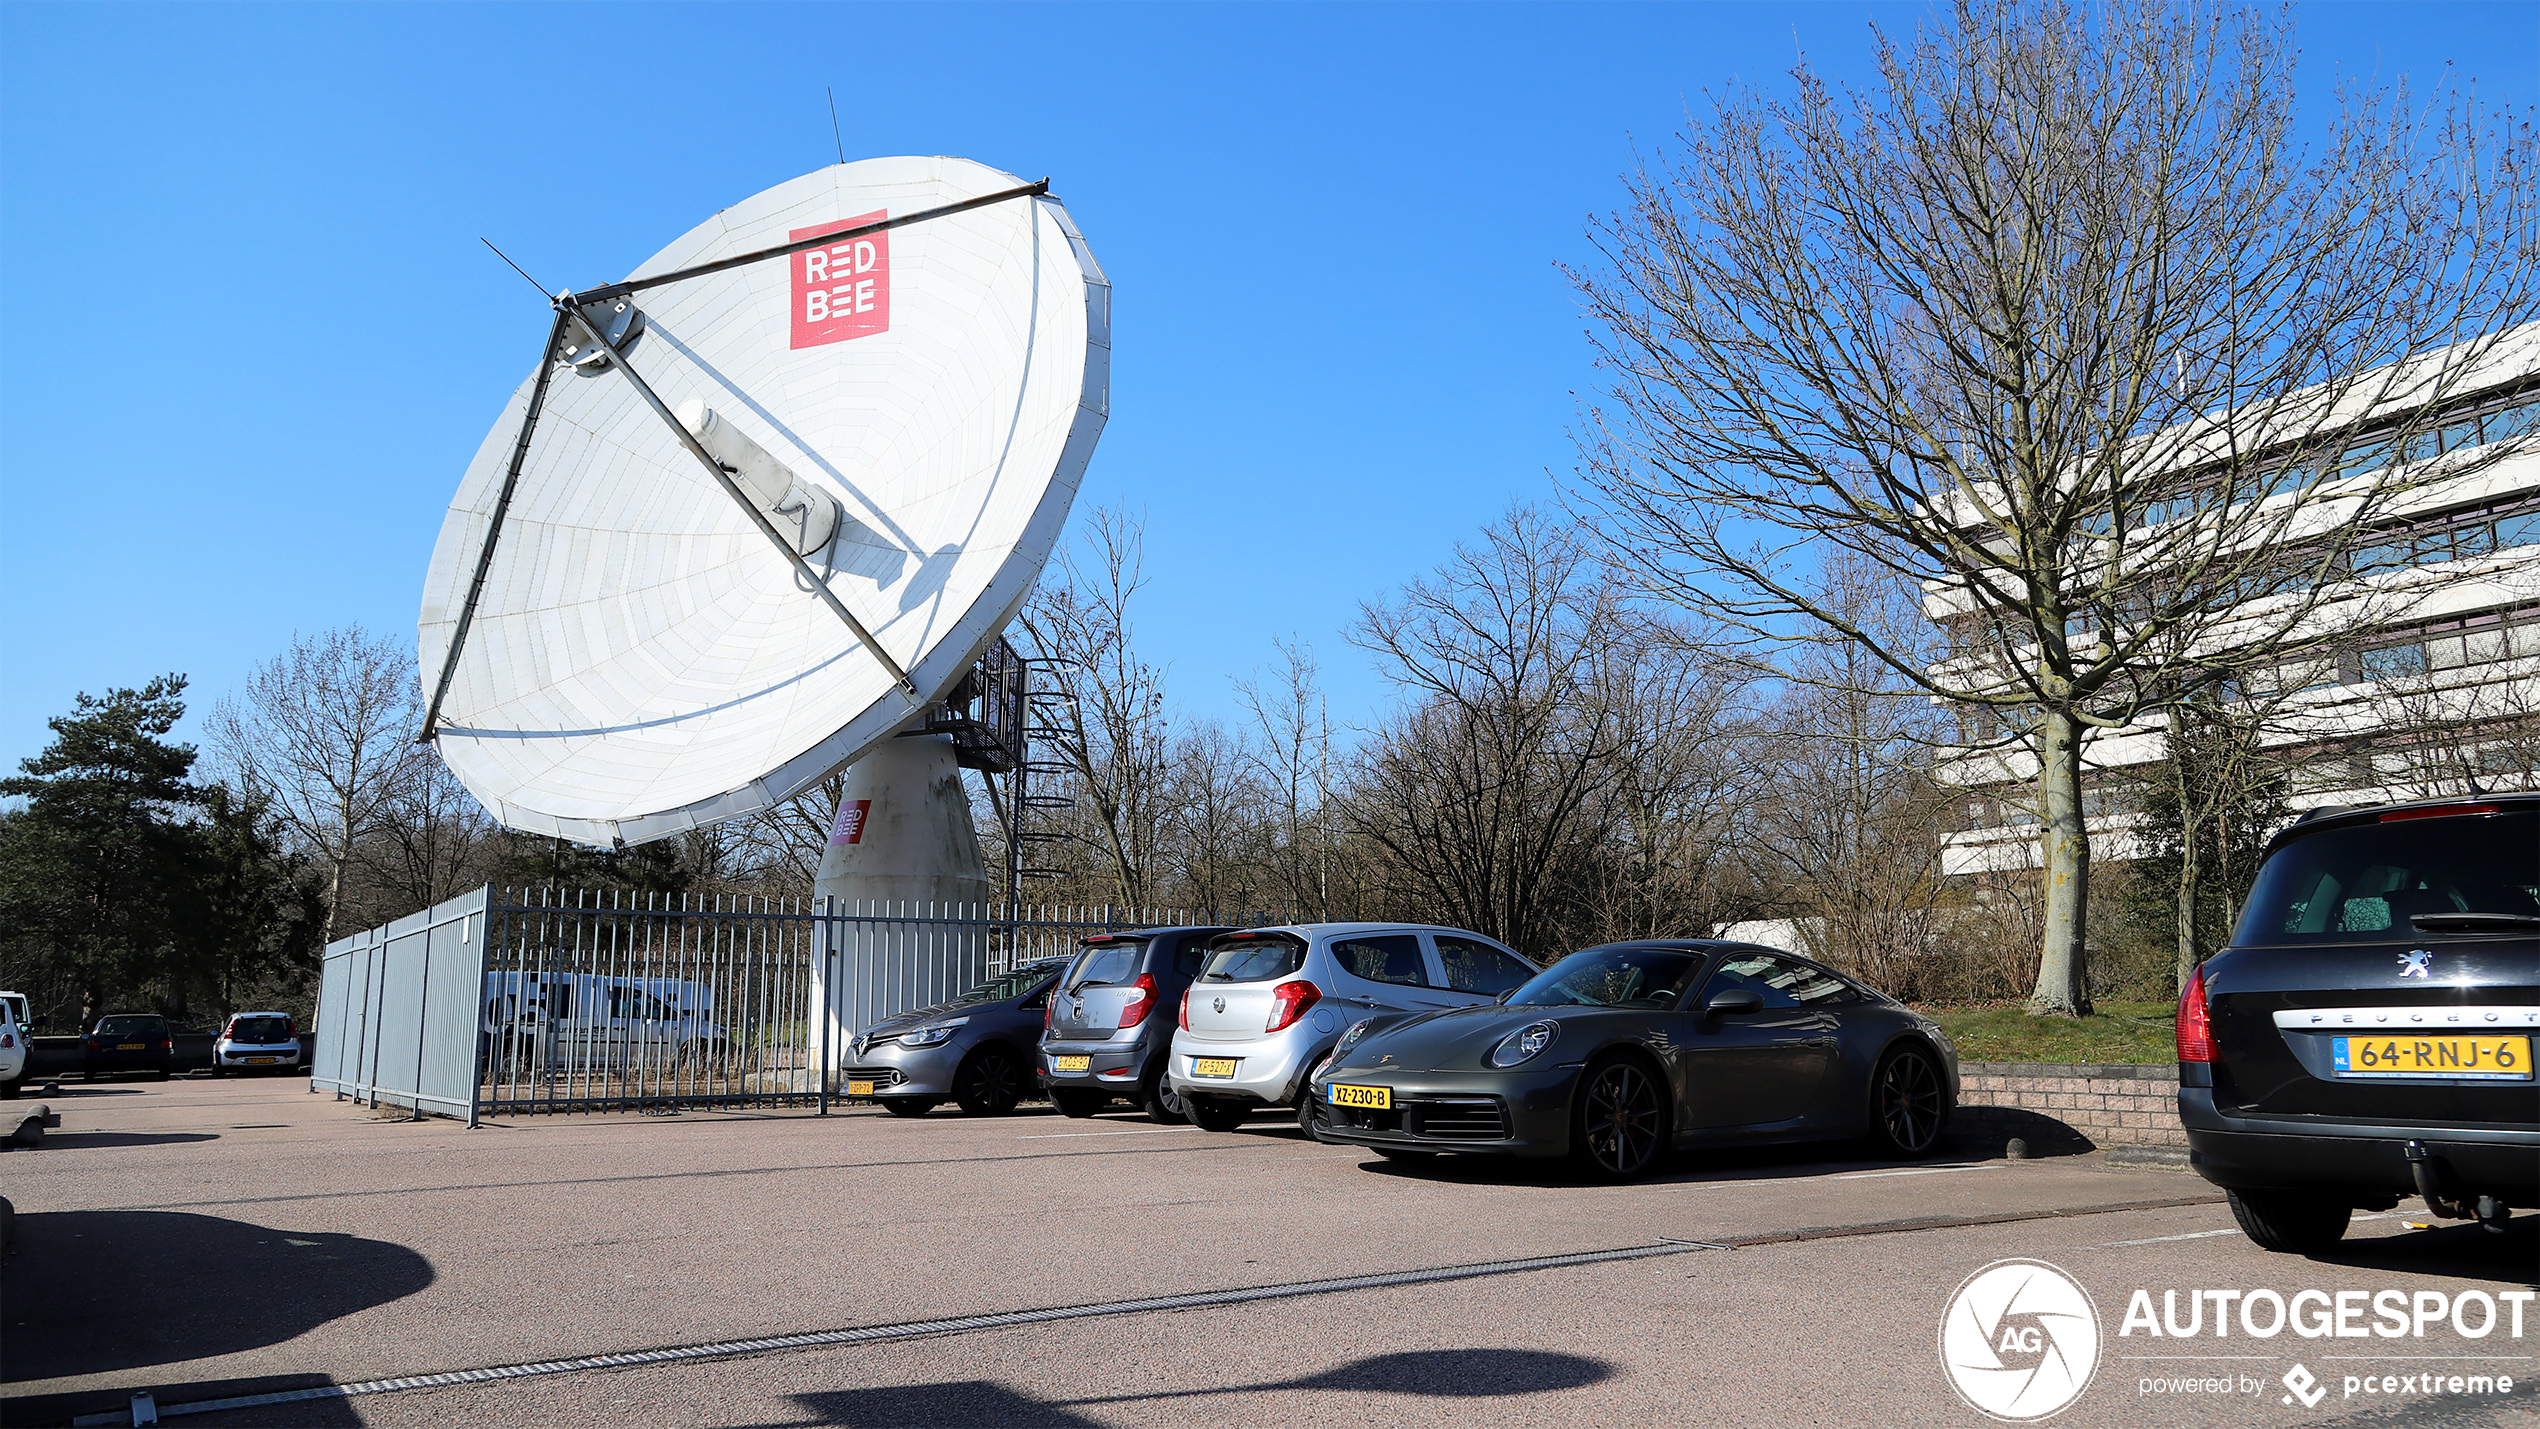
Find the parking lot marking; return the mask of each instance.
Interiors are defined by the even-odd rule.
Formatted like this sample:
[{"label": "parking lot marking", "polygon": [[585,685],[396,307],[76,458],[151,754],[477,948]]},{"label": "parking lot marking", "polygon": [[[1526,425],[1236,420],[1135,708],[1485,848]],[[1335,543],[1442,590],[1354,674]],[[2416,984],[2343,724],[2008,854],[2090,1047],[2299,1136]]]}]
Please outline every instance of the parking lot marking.
[{"label": "parking lot marking", "polygon": [[1073,1139],[1087,1137],[1166,1134],[1195,1131],[1194,1127],[1164,1127],[1104,1132],[1084,1133],[1038,1134],[1014,1138],[1020,1140],[1057,1139]]},{"label": "parking lot marking", "polygon": [[1998,1164],[1976,1164],[1851,1173],[1823,1176],[1809,1176],[1722,1181],[1654,1182],[1644,1183],[1632,1189],[1659,1191],[1703,1190],[1785,1185],[1797,1180],[1832,1182],[1893,1177],[2003,1170]]},{"label": "parking lot marking", "polygon": [[2091,1250],[2143,1246],[2233,1235],[2241,1233],[2235,1227],[2123,1241],[2083,1247]]}]

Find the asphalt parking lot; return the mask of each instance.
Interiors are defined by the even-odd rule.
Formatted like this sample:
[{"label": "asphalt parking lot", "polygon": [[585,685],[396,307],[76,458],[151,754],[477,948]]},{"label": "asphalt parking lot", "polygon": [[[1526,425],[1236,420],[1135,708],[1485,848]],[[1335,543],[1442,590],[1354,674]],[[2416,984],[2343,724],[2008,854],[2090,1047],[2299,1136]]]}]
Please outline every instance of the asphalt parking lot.
[{"label": "asphalt parking lot", "polygon": [[[1645,1183],[1610,1188],[1482,1160],[1401,1166],[1264,1121],[1232,1135],[1157,1128],[1135,1116],[898,1119],[877,1112],[528,1119],[479,1128],[381,1119],[285,1080],[66,1086],[45,1148],[0,1157],[0,1189],[21,1213],[0,1307],[7,1424],[65,1423],[149,1389],[163,1408],[256,1393],[860,1327],[901,1327],[882,1340],[560,1372],[185,1416],[187,1424],[690,1424],[701,1425],[1485,1423],[1985,1424],[1950,1388],[1935,1345],[1942,1309],[1970,1272],[2010,1256],[2050,1261],[2086,1286],[2101,1325],[2099,1368],[2058,1424],[2540,1424],[2540,1307],[2475,1338],[2441,1320],[2398,1338],[2118,1334],[2134,1292],[2217,1288],[2503,1295],[2540,1279],[2539,1217],[2500,1237],[2467,1226],[2409,1229],[2408,1210],[2360,1222],[2336,1256],[2309,1260],[2256,1251],[2201,1179],[2087,1156],[2016,1162],[1960,1156],[1907,1167],[1800,1149],[1710,1158]],[[1112,1302],[1441,1269],[1460,1277],[1140,1310]],[[1064,1319],[923,1333],[912,1322],[1058,1307],[1102,1310]],[[2511,1377],[2510,1394],[2425,1393],[2444,1370]],[[1637,1257],[1473,1274],[1504,1261],[1609,1251]],[[2281,1380],[2300,1361],[2319,1387],[2301,1404]]]}]

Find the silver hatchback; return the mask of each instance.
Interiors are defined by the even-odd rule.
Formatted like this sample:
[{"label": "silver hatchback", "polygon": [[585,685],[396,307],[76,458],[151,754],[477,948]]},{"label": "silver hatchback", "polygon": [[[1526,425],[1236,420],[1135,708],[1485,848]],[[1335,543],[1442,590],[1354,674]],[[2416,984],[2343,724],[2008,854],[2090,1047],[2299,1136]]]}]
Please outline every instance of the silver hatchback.
[{"label": "silver hatchback", "polygon": [[1293,1106],[1309,1076],[1352,1022],[1377,1012],[1412,1012],[1490,1003],[1540,970],[1504,945],[1466,930],[1393,923],[1296,924],[1224,934],[1213,940],[1207,962],[1184,996],[1167,1074],[1170,1087],[1184,1100],[1193,1123],[1209,1131],[1231,1130],[1261,1106]]}]

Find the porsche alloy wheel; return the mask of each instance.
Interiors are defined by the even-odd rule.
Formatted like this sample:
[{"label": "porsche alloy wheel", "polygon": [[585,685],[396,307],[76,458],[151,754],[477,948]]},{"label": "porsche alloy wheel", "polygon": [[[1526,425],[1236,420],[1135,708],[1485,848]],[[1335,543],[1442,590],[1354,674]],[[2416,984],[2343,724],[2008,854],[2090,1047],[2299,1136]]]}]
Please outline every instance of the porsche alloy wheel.
[{"label": "porsche alloy wheel", "polygon": [[1625,1180],[1645,1173],[1657,1163],[1666,1141],[1666,1099],[1663,1091],[1644,1065],[1624,1057],[1593,1065],[1584,1074],[1573,1117],[1572,1158],[1600,1179]]},{"label": "porsche alloy wheel", "polygon": [[1949,1102],[1941,1072],[1928,1053],[1912,1045],[1894,1049],[1883,1059],[1873,1081],[1873,1120],[1881,1147],[1892,1155],[1911,1158],[1928,1154],[1937,1144],[1947,1121]]}]

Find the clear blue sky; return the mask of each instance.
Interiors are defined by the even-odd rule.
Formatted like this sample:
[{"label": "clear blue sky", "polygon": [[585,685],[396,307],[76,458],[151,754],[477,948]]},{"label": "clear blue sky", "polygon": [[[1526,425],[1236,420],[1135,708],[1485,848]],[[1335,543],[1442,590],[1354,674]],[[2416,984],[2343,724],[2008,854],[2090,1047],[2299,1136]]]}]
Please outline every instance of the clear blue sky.
[{"label": "clear blue sky", "polygon": [[[410,640],[428,550],[462,467],[532,358],[548,317],[539,298],[477,243],[491,237],[551,288],[610,280],[718,207],[836,158],[823,86],[835,86],[848,156],[952,153],[1055,182],[1117,285],[1114,409],[1082,499],[1146,513],[1150,577],[1140,641],[1189,715],[1231,717],[1230,680],[1268,663],[1274,636],[1307,640],[1324,662],[1336,721],[1363,721],[1386,693],[1343,634],[1361,600],[1383,596],[1514,500],[1543,498],[1571,464],[1576,399],[1597,383],[1574,294],[1555,264],[1586,258],[1585,221],[1615,204],[1630,156],[1730,80],[1779,85],[1799,52],[1838,79],[1862,75],[1872,22],[1910,28],[1920,6],[1832,4],[1593,6],[64,5],[0,5],[0,694],[0,769],[35,751],[73,695],[183,670],[200,711],[298,632],[357,622]],[[2304,102],[2319,104],[2331,73],[2472,73],[2490,97],[2532,98],[2540,6],[2304,4]]]}]

